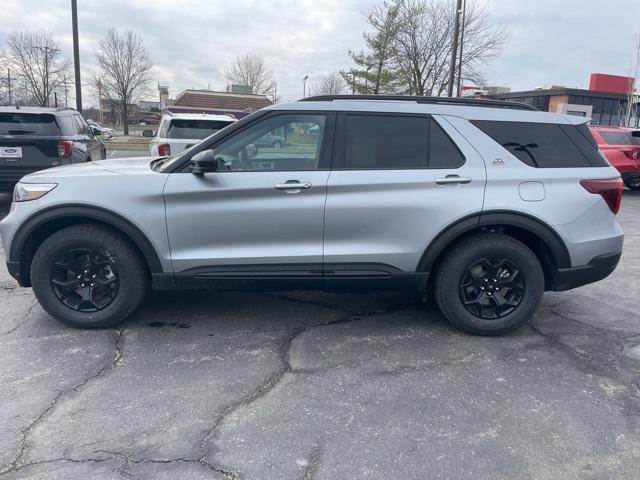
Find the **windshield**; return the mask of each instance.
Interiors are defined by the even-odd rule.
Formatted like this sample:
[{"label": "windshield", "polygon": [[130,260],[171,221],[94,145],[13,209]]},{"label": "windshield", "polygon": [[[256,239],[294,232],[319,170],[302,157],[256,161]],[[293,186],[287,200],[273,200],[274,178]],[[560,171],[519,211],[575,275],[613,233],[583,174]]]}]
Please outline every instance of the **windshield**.
[{"label": "windshield", "polygon": [[7,113],[0,113],[0,135],[27,135],[60,136],[60,129],[57,124],[53,115],[47,114]]},{"label": "windshield", "polygon": [[601,131],[600,134],[603,139],[607,144],[612,145],[640,145],[640,136],[632,135],[637,132],[625,131],[620,132],[606,131]]},{"label": "windshield", "polygon": [[167,135],[167,138],[179,139],[203,139],[229,125],[233,121],[207,120],[195,120],[173,119],[170,124]]}]

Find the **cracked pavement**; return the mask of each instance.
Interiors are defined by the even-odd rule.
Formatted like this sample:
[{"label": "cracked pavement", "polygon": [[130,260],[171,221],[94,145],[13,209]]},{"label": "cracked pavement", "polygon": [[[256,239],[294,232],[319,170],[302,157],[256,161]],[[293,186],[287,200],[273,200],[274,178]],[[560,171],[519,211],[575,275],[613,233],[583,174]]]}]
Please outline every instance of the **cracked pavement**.
[{"label": "cracked pavement", "polygon": [[531,323],[512,334],[497,338],[472,337],[453,330],[433,306],[425,306],[414,295],[392,294],[153,292],[134,316],[115,330],[77,331],[52,321],[35,301],[30,289],[19,288],[1,264],[0,268],[0,479],[392,479],[610,479],[640,479],[640,194],[625,192],[620,220],[627,235],[622,262],[607,280],[565,293],[548,293]]}]

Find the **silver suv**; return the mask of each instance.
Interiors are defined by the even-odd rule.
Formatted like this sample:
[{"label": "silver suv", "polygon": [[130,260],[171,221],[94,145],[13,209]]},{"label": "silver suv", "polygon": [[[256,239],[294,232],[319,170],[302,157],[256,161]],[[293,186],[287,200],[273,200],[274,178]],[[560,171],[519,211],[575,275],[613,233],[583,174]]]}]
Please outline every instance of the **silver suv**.
[{"label": "silver suv", "polygon": [[[583,118],[541,112],[517,103],[442,98],[337,96],[313,98],[263,109],[209,137],[183,153],[171,157],[103,161],[52,169],[25,176],[16,188],[11,212],[0,225],[9,272],[24,287],[31,286],[42,306],[56,319],[78,328],[107,327],[122,321],[136,309],[149,286],[155,289],[210,288],[220,290],[401,290],[424,294],[430,291],[445,316],[456,326],[470,333],[493,335],[513,330],[532,316],[545,290],[562,291],[600,280],[613,272],[621,255],[624,234],[616,220],[623,188],[617,171],[601,156]],[[287,139],[277,146],[263,140],[268,137]]]}]

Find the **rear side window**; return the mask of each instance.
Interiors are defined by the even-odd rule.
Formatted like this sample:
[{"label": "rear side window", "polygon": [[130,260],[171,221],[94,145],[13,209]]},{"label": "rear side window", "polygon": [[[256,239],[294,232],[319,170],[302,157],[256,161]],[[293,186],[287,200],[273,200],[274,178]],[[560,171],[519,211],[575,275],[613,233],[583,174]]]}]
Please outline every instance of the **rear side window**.
[{"label": "rear side window", "polygon": [[46,114],[8,113],[0,113],[0,135],[31,135],[56,136],[60,136],[60,130],[56,122],[54,115]]},{"label": "rear side window", "polygon": [[437,123],[428,117],[411,117],[379,115],[348,115],[346,120],[344,168],[349,169],[409,169],[432,168],[457,168],[464,163],[464,158],[457,148]]},{"label": "rear side window", "polygon": [[225,121],[199,120],[173,119],[170,123],[166,138],[183,139],[203,139],[224,128],[232,122]]},{"label": "rear side window", "polygon": [[532,167],[545,168],[569,168],[599,166],[608,166],[607,162],[598,152],[595,141],[585,125],[566,125],[524,122],[486,121],[474,121],[472,123],[524,163]]}]

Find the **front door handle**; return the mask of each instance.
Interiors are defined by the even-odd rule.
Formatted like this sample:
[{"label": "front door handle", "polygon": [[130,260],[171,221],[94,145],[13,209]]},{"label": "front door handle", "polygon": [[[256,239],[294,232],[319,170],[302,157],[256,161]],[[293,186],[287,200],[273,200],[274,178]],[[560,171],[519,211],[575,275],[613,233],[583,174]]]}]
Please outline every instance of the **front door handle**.
[{"label": "front door handle", "polygon": [[280,190],[289,190],[287,191],[295,190],[310,189],[313,185],[309,182],[301,182],[297,180],[290,180],[284,183],[275,185],[275,189]]},{"label": "front door handle", "polygon": [[468,177],[461,177],[457,175],[447,175],[446,177],[437,179],[435,182],[439,185],[460,184],[467,184],[471,183],[472,179]]}]

